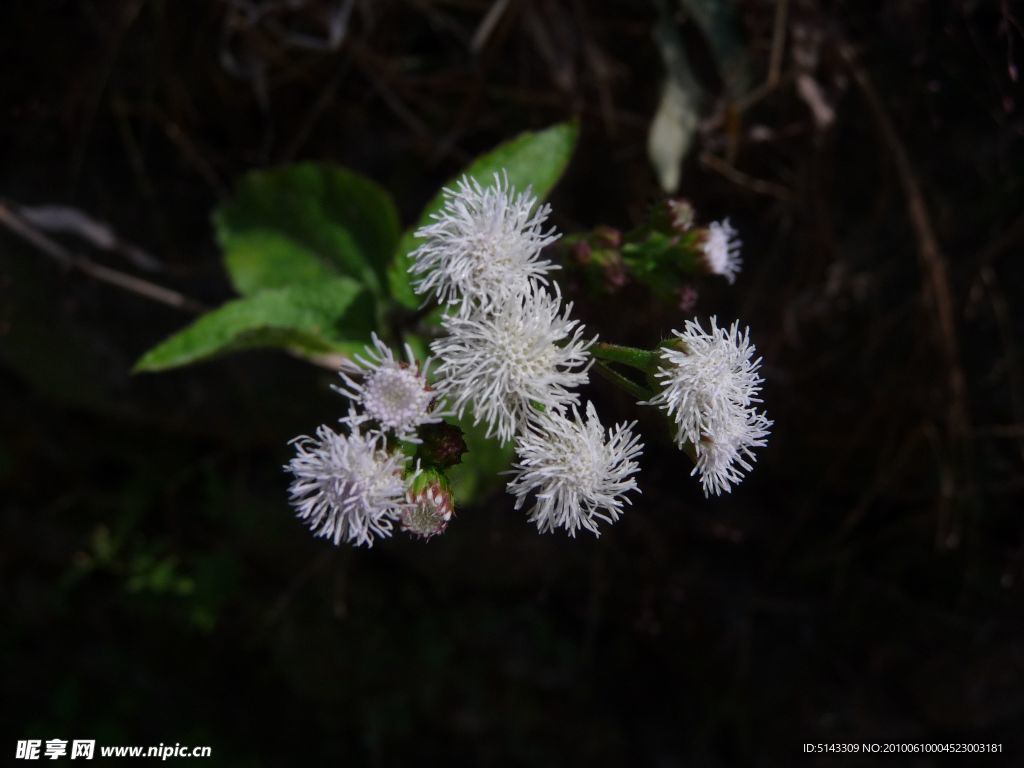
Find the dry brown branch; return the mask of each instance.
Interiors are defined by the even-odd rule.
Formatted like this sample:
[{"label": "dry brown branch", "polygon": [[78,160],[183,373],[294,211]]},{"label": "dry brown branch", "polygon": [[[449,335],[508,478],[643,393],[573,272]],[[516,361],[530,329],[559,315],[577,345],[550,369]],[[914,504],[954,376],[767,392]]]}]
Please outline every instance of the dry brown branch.
[{"label": "dry brown branch", "polygon": [[970,436],[970,429],[966,380],[962,366],[955,317],[955,304],[946,260],[937,240],[925,200],[907,151],[866,70],[859,63],[850,45],[840,44],[839,52],[869,108],[885,148],[892,158],[906,200],[907,212],[915,237],[918,261],[923,275],[924,289],[934,316],[937,340],[942,355],[947,379],[949,404],[946,414],[946,435],[948,439],[945,456],[940,455],[938,463],[940,481],[936,533],[936,548],[951,548],[959,538],[958,525],[953,515],[953,501],[957,493],[957,481],[954,469]]},{"label": "dry brown branch", "polygon": [[963,439],[969,432],[966,383],[960,356],[955,319],[954,300],[946,260],[939,246],[925,201],[907,151],[892,122],[866,71],[858,62],[850,45],[840,45],[839,50],[866,102],[875,121],[883,142],[893,159],[899,180],[905,194],[908,214],[916,238],[918,259],[925,279],[926,291],[930,297],[938,330],[938,339],[943,355],[946,368],[951,402],[948,415],[949,429],[952,436]]},{"label": "dry brown branch", "polygon": [[0,201],[0,224],[66,269],[73,269],[97,280],[117,287],[145,298],[195,314],[203,312],[206,308],[199,302],[173,290],[98,263],[69,250],[34,227],[22,217],[6,201]]},{"label": "dry brown branch", "polygon": [[510,0],[496,0],[485,15],[475,32],[470,43],[470,47],[473,53],[478,55],[483,51],[491,35],[510,5]]},{"label": "dry brown branch", "polygon": [[773,197],[783,201],[789,201],[793,198],[789,189],[781,185],[751,176],[739,170],[724,160],[709,152],[702,152],[699,158],[702,165],[718,173],[733,183],[756,193]]},{"label": "dry brown branch", "polygon": [[776,0],[776,6],[773,24],[772,44],[766,85],[773,88],[780,79],[782,64],[782,59],[785,48],[787,19],[788,15],[788,0]]}]

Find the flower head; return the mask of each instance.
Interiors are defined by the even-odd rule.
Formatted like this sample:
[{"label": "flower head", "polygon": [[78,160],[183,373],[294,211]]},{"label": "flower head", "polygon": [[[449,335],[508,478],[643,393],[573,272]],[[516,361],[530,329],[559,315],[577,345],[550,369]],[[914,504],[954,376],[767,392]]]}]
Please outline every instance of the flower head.
[{"label": "flower head", "polygon": [[662,380],[663,389],[648,403],[662,407],[675,420],[677,445],[693,444],[697,458],[696,470],[700,472],[705,494],[731,490],[731,484],[738,482],[753,460],[752,447],[763,447],[771,422],[756,410],[762,381],[758,371],[762,359],[752,359],[756,350],[750,342],[748,328],[741,334],[735,321],[728,329],[717,327],[716,318],[711,318],[711,331],[705,332],[698,322],[687,321],[682,332],[674,331],[681,349],[663,348],[661,354],[663,365],[655,375]]},{"label": "flower head", "polygon": [[737,232],[726,217],[722,222],[714,222],[710,224],[702,245],[702,251],[704,264],[710,273],[723,275],[729,283],[733,284],[742,267],[742,261],[740,254],[742,243]]},{"label": "flower head", "polygon": [[728,414],[721,418],[713,433],[706,434],[696,446],[697,460],[691,475],[699,473],[705,496],[731,492],[733,486],[742,480],[744,472],[749,472],[756,458],[751,449],[755,447],[763,447],[772,422],[753,409],[732,405]]},{"label": "flower head", "polygon": [[372,546],[374,538],[390,536],[393,523],[406,503],[406,482],[403,478],[406,457],[385,450],[381,433],[374,432],[363,434],[349,426],[349,434],[340,434],[325,426],[317,428],[316,437],[302,436],[292,441],[297,454],[284,468],[295,477],[290,487],[290,500],[300,519],[304,520],[316,536],[331,539],[337,546],[342,540],[359,545]]},{"label": "flower head", "polygon": [[584,528],[599,536],[598,521],[613,523],[621,514],[623,503],[631,503],[625,494],[638,488],[633,476],[638,470],[637,459],[644,448],[632,431],[634,424],[623,423],[605,432],[592,403],[587,403],[585,422],[574,406],[571,418],[555,413],[544,413],[516,440],[518,461],[513,468],[516,477],[508,484],[508,491],[516,496],[515,509],[520,509],[530,494],[537,493],[528,519],[536,524],[541,533],[562,527],[573,537],[578,529]]},{"label": "flower head", "polygon": [[354,359],[343,362],[339,374],[344,384],[333,388],[361,406],[364,418],[378,423],[382,431],[392,431],[401,439],[411,442],[419,442],[415,432],[420,425],[440,422],[442,414],[430,411],[434,395],[427,384],[426,375],[429,360],[420,368],[409,346],[404,346],[408,363],[395,359],[391,350],[372,333],[373,348],[366,346],[366,358],[356,355]]},{"label": "flower head", "polygon": [[548,205],[539,206],[530,189],[518,194],[510,184],[506,173],[502,175],[495,173],[493,183],[486,187],[465,175],[455,187],[443,189],[444,205],[439,212],[431,214],[435,222],[420,229],[414,234],[425,241],[412,253],[411,274],[419,277],[412,285],[419,294],[433,293],[442,304],[461,304],[460,313],[468,312],[473,306],[488,310],[547,281],[545,274],[558,267],[538,257],[542,249],[557,239],[554,230],[543,231],[543,225],[551,211]]},{"label": "flower head", "polygon": [[670,226],[676,231],[681,233],[689,231],[693,227],[695,216],[695,212],[693,207],[687,200],[680,198],[666,200],[666,205]]},{"label": "flower head", "polygon": [[587,382],[590,362],[588,350],[593,341],[582,339],[584,327],[570,317],[572,303],[560,311],[561,295],[539,290],[505,302],[492,312],[477,311],[467,316],[448,315],[442,321],[448,335],[433,342],[431,348],[439,363],[436,370],[437,390],[460,416],[468,405],[472,406],[475,423],[486,422],[488,438],[495,433],[500,441],[507,443],[538,410],[561,412],[570,404],[578,402],[578,395],[570,390]]}]

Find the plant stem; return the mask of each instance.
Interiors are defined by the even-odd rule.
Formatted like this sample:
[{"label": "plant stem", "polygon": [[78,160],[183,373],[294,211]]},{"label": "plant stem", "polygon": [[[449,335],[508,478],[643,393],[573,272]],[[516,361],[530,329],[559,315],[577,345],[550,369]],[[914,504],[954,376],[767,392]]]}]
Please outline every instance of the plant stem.
[{"label": "plant stem", "polygon": [[635,397],[642,401],[647,401],[652,397],[652,393],[645,388],[623,375],[613,369],[599,359],[594,367],[596,371],[606,379]]},{"label": "plant stem", "polygon": [[598,342],[590,349],[591,353],[600,360],[622,364],[633,368],[647,374],[655,373],[659,354],[655,351],[649,351],[626,346]]}]

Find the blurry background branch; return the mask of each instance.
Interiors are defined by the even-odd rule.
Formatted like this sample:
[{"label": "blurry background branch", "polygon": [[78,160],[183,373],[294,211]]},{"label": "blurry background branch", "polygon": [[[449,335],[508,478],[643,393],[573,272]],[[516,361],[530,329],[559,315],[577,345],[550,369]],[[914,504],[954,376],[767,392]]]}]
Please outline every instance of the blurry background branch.
[{"label": "blurry background branch", "polygon": [[[30,220],[52,221],[52,216],[42,216],[37,208],[26,217],[21,214],[16,206],[8,201],[0,200],[0,224],[42,253],[57,262],[62,268],[79,272],[92,278],[145,298],[194,314],[202,313],[206,308],[199,302],[171,289],[96,262],[76,252],[69,250],[34,226]],[[134,255],[137,263],[141,252],[133,248],[126,251]],[[81,231],[83,220],[79,219],[77,228]]]}]

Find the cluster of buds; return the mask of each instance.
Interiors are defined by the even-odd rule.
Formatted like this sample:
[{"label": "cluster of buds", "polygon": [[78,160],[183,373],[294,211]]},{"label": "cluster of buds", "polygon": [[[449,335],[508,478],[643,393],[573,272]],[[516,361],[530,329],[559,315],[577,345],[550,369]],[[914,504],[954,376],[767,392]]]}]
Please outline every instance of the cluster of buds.
[{"label": "cluster of buds", "polygon": [[702,226],[697,223],[696,211],[686,199],[672,198],[654,205],[642,225],[626,233],[602,225],[586,234],[569,239],[567,246],[571,259],[590,280],[608,293],[614,293],[632,280],[643,284],[660,295],[674,293],[682,309],[691,311],[696,288],[688,281],[698,275],[717,275],[725,278],[730,285],[734,283],[742,268],[741,241],[728,218]]}]

